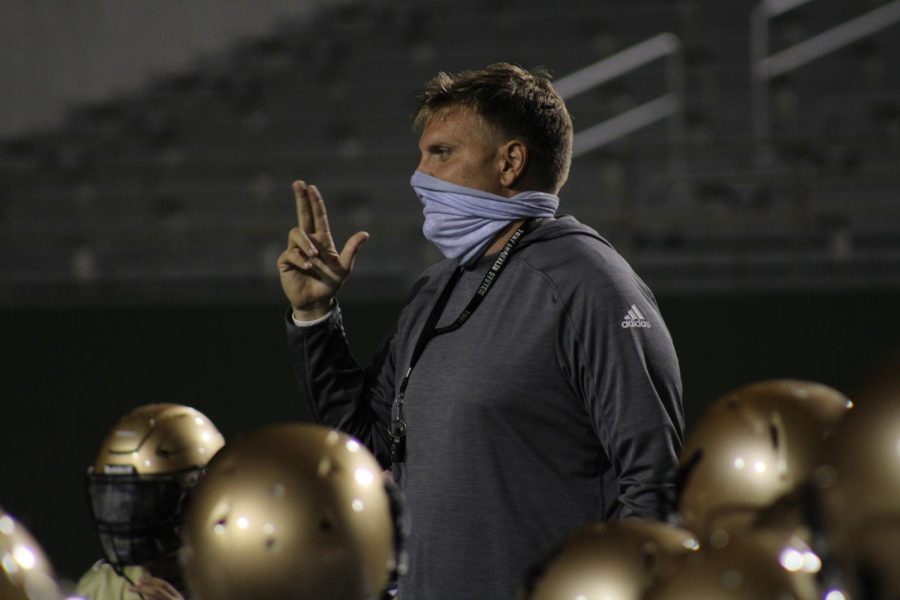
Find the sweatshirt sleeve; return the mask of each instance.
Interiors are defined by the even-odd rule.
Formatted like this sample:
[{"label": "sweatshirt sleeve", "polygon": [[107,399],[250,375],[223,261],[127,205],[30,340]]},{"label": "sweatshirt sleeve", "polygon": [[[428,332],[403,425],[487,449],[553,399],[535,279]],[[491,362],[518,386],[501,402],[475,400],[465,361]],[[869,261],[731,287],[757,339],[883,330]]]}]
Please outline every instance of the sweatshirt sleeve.
[{"label": "sweatshirt sleeve", "polygon": [[663,519],[672,489],[671,480],[683,442],[684,425],[680,371],[673,343],[650,290],[627,266],[613,264],[604,276],[583,278],[570,290],[569,311],[570,327],[564,337],[562,362],[578,395],[584,403],[594,429],[612,467],[616,489],[611,491],[617,500],[607,510],[607,517],[612,519],[630,517]]},{"label": "sweatshirt sleeve", "polygon": [[351,355],[342,322],[340,307],[336,306],[328,317],[320,323],[303,327],[295,326],[288,309],[285,320],[288,343],[295,372],[298,382],[308,401],[313,418],[317,423],[339,430],[360,440],[373,452],[383,467],[390,465],[390,442],[388,434],[393,396],[393,335],[389,336],[381,345],[368,368],[361,367]]}]

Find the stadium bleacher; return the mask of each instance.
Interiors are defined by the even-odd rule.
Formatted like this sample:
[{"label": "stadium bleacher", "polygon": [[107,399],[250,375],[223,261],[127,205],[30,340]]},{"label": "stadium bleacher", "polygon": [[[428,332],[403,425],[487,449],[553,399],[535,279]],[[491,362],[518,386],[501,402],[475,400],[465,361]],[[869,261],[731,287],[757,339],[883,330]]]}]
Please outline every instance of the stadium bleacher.
[{"label": "stadium bleacher", "polygon": [[[222,56],[208,57],[190,69],[151,81],[140,92],[73,109],[57,129],[4,141],[0,153],[0,303],[39,302],[50,284],[84,291],[98,286],[108,302],[148,287],[191,289],[178,299],[204,301],[231,287],[252,298],[269,292],[277,276],[273,263],[293,219],[289,181],[305,177],[324,190],[337,237],[365,227],[373,234],[351,293],[367,296],[404,288],[438,254],[420,237],[420,211],[407,182],[418,158],[409,120],[417,89],[433,73],[506,60],[528,67],[547,66],[558,78],[659,33],[672,32],[681,40],[684,69],[684,138],[674,141],[662,121],[577,158],[563,194],[563,207],[607,236],[657,290],[673,292],[715,289],[893,286],[900,282],[900,72],[889,63],[900,51],[900,26],[896,24],[770,82],[770,137],[763,154],[751,126],[749,3],[651,0],[625,3],[456,0],[423,6],[413,1],[353,0],[323,7],[311,18],[285,23],[262,38],[241,42]],[[666,92],[666,69],[659,63],[639,68],[570,101],[577,131]],[[770,53],[775,53],[887,2],[852,3],[818,0],[770,20]],[[683,157],[676,172],[669,168],[673,150]]]}]

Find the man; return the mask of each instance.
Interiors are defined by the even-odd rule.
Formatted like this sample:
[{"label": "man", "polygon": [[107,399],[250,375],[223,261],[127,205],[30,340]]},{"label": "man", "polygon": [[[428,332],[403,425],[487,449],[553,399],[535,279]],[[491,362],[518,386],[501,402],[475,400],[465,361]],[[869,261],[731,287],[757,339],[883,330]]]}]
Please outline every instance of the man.
[{"label": "man", "polygon": [[448,257],[422,274],[395,327],[368,369],[361,369],[350,356],[335,298],[368,234],[358,231],[338,252],[330,235],[324,203],[318,188],[300,181],[294,183],[299,225],[290,232],[288,247],[278,261],[283,289],[293,308],[286,327],[297,373],[316,420],[360,438],[393,473],[406,498],[410,524],[408,573],[399,579],[399,596],[405,600],[513,597],[529,566],[571,529],[589,522],[631,516],[660,517],[665,475],[675,466],[683,432],[680,374],[672,342],[649,289],[602,237],[570,216],[556,217],[557,193],[566,179],[571,160],[572,124],[566,107],[546,77],[508,64],[495,64],[481,70],[439,75],[427,84],[415,119],[422,158],[411,183],[424,206],[424,233]]}]

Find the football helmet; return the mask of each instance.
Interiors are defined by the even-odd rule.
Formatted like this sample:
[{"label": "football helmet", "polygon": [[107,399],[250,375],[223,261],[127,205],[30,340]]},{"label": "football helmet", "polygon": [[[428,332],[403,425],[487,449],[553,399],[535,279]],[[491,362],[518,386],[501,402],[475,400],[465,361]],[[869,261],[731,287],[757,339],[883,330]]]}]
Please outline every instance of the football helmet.
[{"label": "football helmet", "polygon": [[[789,572],[799,595],[804,598],[824,598],[822,584],[829,566],[822,541],[821,515],[815,490],[808,482],[756,512],[750,528],[741,533],[752,537]],[[714,529],[710,536],[716,537],[718,530]]]},{"label": "football helmet", "polygon": [[652,581],[674,557],[696,550],[699,546],[693,534],[676,526],[656,521],[630,519],[609,523],[597,523],[580,528],[568,535],[544,561],[531,570],[524,584],[520,597],[524,600],[639,600]]},{"label": "football helmet", "polygon": [[790,572],[755,539],[751,536],[736,535],[704,546],[700,551],[679,557],[666,572],[656,579],[644,597],[647,600],[757,600],[812,600],[815,596],[806,596],[796,586]]},{"label": "football helmet", "polygon": [[268,426],[233,442],[214,458],[192,499],[185,526],[185,542],[181,557],[185,579],[193,597],[203,600],[276,599],[360,600],[377,597],[385,588],[392,570],[397,568],[397,543],[388,484],[376,459],[360,442],[346,435],[315,424],[285,424]]},{"label": "football helmet", "polygon": [[884,388],[877,394],[860,399],[830,440],[825,452],[824,465],[817,470],[815,479],[821,490],[829,546],[840,562],[849,586],[856,589],[858,597],[877,598],[900,598],[900,571],[897,567],[897,558],[900,554],[900,389],[895,388],[894,395]]},{"label": "football helmet", "polygon": [[4,600],[61,600],[63,596],[57,585],[53,570],[43,550],[26,528],[11,515],[0,507],[0,597]]},{"label": "football helmet", "polygon": [[712,404],[687,438],[680,456],[681,471],[679,475],[678,512],[684,525],[702,536],[714,525],[748,524],[755,511],[771,503],[806,480],[819,462],[825,439],[836,427],[852,404],[843,394],[823,384],[794,380],[770,380],[752,384],[730,392]]},{"label": "football helmet", "polygon": [[86,473],[86,487],[90,513],[107,561],[115,567],[143,564],[174,553],[181,544],[179,528],[183,520],[188,495],[199,479],[207,462],[224,444],[224,438],[206,416],[191,407],[175,404],[161,403],[141,406],[124,416],[110,431],[103,442],[94,464]]}]

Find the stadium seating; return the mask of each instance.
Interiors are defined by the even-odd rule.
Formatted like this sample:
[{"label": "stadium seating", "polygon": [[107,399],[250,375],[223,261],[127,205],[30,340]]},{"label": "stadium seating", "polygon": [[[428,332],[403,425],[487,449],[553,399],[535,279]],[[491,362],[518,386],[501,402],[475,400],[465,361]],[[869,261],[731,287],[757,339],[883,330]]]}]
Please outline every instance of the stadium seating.
[{"label": "stadium seating", "polygon": [[[770,142],[763,153],[751,129],[749,4],[740,0],[643,0],[625,3],[458,0],[422,4],[409,0],[353,0],[324,7],[311,18],[285,23],[262,38],[246,41],[183,72],[149,82],[140,92],[73,109],[57,129],[2,141],[0,161],[0,301],[12,304],[42,295],[50,284],[81,290],[102,286],[109,302],[127,287],[191,289],[179,299],[208,302],[230,286],[248,290],[249,298],[271,300],[275,261],[294,217],[289,182],[302,177],[318,184],[326,196],[337,238],[364,227],[373,234],[349,294],[400,293],[437,254],[420,236],[421,215],[407,181],[417,162],[416,138],[409,121],[418,88],[432,74],[506,60],[528,67],[547,66],[558,78],[661,32],[671,32],[681,39],[684,68],[684,139],[673,139],[663,121],[577,158],[561,206],[608,236],[658,292],[900,284],[900,73],[889,58],[900,54],[899,24],[770,82]],[[570,100],[577,131],[666,92],[665,69],[654,63]],[[819,0],[770,21],[770,54],[791,46],[882,3]],[[682,159],[671,170],[673,151]]]}]

